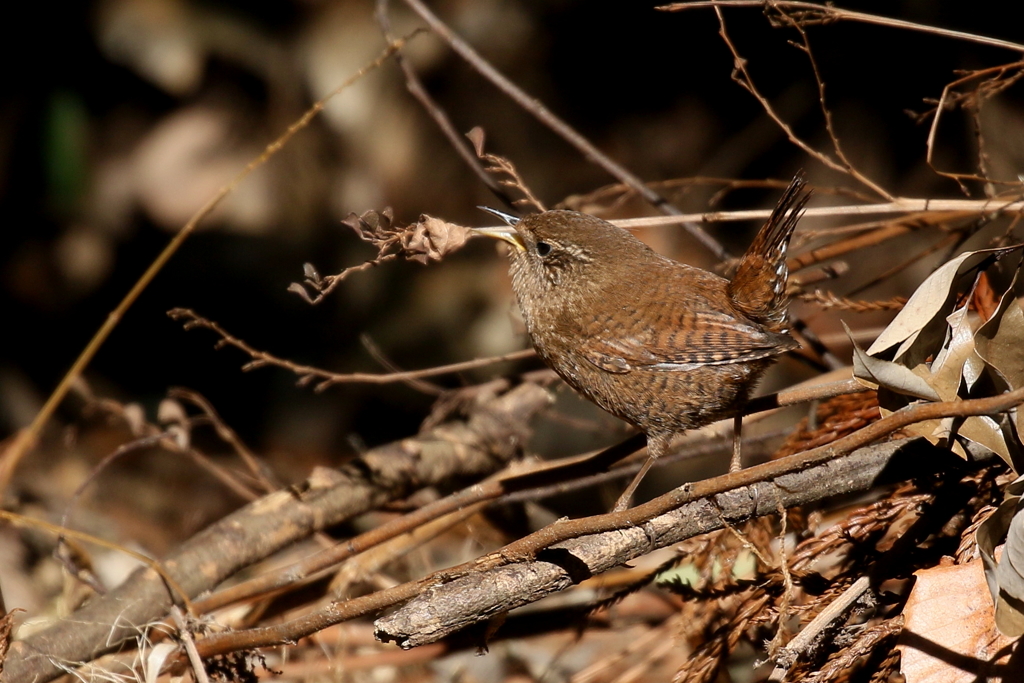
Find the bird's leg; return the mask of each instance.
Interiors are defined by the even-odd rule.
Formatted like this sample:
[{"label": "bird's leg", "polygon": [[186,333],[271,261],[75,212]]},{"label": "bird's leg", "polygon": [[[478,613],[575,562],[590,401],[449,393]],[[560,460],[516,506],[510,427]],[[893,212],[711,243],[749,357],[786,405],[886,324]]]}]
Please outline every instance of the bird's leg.
[{"label": "bird's leg", "polygon": [[742,434],[742,422],[743,418],[742,414],[737,414],[733,420],[733,448],[732,457],[730,465],[730,472],[735,472],[742,469],[742,458],[741,454]]},{"label": "bird's leg", "polygon": [[647,435],[648,459],[615,503],[612,512],[621,512],[631,506],[633,496],[640,483],[659,457],[667,451],[670,439],[666,437]]}]

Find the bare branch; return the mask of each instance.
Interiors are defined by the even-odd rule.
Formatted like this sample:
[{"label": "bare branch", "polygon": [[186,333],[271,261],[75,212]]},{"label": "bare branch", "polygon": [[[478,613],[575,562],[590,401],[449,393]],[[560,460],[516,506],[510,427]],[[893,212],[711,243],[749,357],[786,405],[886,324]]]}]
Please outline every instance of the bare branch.
[{"label": "bare branch", "polygon": [[318,304],[352,273],[369,269],[399,256],[424,264],[439,260],[462,247],[472,234],[467,228],[426,215],[421,215],[418,221],[406,226],[394,225],[392,208],[388,207],[381,211],[367,211],[360,215],[352,213],[341,222],[356,232],[358,237],[378,248],[378,255],[373,259],[362,264],[347,268],[339,274],[322,277],[313,265],[308,263],[304,266],[305,280],[301,283],[292,283],[287,290],[297,294],[312,305]]},{"label": "bare branch", "polygon": [[[999,197],[974,200],[968,199],[931,199],[897,198],[890,202],[874,204],[825,207],[811,207],[804,210],[803,218],[899,214],[933,212],[951,213],[967,215],[1012,215],[1024,212],[1024,201],[1020,201],[1017,194],[1010,197]],[[766,220],[771,212],[767,209],[692,213],[673,216],[649,217],[613,220],[614,225],[628,229],[647,227],[675,225],[684,221],[717,222],[756,220]]]},{"label": "bare branch", "polygon": [[485,134],[483,128],[476,127],[467,133],[467,137],[473,145],[475,153],[480,160],[487,162],[489,165],[485,170],[490,174],[498,178],[505,177],[499,180],[500,184],[518,191],[524,197],[513,201],[516,207],[531,206],[541,213],[546,210],[543,204],[536,197],[526,184],[511,161],[499,155],[485,152]]},{"label": "bare branch", "polygon": [[[792,0],[772,0],[771,5],[790,9],[805,10],[808,14],[796,17],[805,25],[812,23],[826,23],[839,20],[844,20],[928,33],[934,35],[1007,49],[1017,52],[1024,52],[1024,44],[998,39],[896,19],[838,8],[833,6]],[[713,7],[746,7],[763,9],[766,3],[762,0],[698,0],[691,2],[679,2],[657,8],[666,11],[677,11]]]},{"label": "bare branch", "polygon": [[300,376],[298,382],[302,387],[317,380],[314,390],[318,392],[336,384],[351,383],[386,384],[456,373],[501,362],[524,359],[536,355],[533,350],[529,349],[499,356],[484,358],[419,370],[385,373],[336,373],[311,366],[299,364],[256,349],[244,341],[228,333],[217,323],[201,316],[189,309],[177,308],[168,311],[168,316],[177,321],[183,321],[186,330],[201,328],[212,330],[221,338],[214,348],[230,346],[240,350],[253,359],[242,367],[246,371],[269,365],[284,368]]},{"label": "bare branch", "polygon": [[[410,63],[400,51],[394,56],[396,61],[402,69],[406,82],[407,89],[420,103],[459,155],[481,181],[500,199],[510,208],[515,206],[513,200],[483,167],[463,137],[457,130],[444,110],[429,94]],[[393,40],[388,12],[389,0],[376,0],[375,17],[387,42]]]},{"label": "bare branch", "polygon": [[[927,139],[926,148],[926,160],[930,167],[938,174],[956,181],[964,194],[970,194],[963,182],[967,180],[988,183],[997,183],[984,175],[956,173],[939,170],[934,163],[935,144],[942,112],[959,104],[974,113],[975,119],[979,115],[982,102],[1009,87],[1024,76],[1024,60],[1008,64],[975,71],[946,85],[934,110],[934,115]],[[982,78],[972,93],[960,94],[954,93],[954,88]],[[983,165],[984,156],[982,143],[979,136],[979,158]],[[1001,183],[1020,187],[1021,181]]]},{"label": "bare branch", "polygon": [[[549,394],[535,384],[522,384],[502,394],[496,390],[480,396],[467,419],[451,421],[419,435],[384,445],[337,469],[318,468],[305,483],[269,494],[219,521],[182,545],[162,561],[170,578],[178,582],[185,596],[195,596],[210,589],[241,569],[321,529],[336,524],[417,490],[459,477],[480,477],[497,470],[519,453],[519,447],[529,433],[528,420],[549,404]],[[136,626],[162,617],[171,605],[164,580],[152,570],[144,567],[107,595],[91,601],[67,618],[12,645],[4,666],[5,683],[23,683],[48,680],[62,673],[60,662],[87,661],[138,633]]]},{"label": "bare branch", "polygon": [[[443,40],[471,66],[520,106],[582,153],[588,160],[596,164],[619,181],[629,186],[647,201],[663,213],[677,216],[681,212],[631,172],[615,162],[537,100],[531,97],[508,79],[485,60],[467,43],[458,36],[419,0],[405,0],[406,4],[430,26],[431,30]],[[684,228],[721,261],[730,257],[727,250],[700,226],[683,220]]]},{"label": "bare branch", "polygon": [[[753,96],[772,119],[784,132],[791,142],[830,169],[849,175],[885,199],[892,200],[893,196],[884,189],[859,172],[840,155],[842,163],[837,162],[827,155],[815,149],[796,135],[788,123],[782,120],[766,97],[760,93],[747,69],[746,60],[741,57],[728,35],[723,14],[717,4],[714,8],[720,27],[720,36],[734,57],[733,79]],[[841,149],[831,127],[831,119],[824,102],[824,87],[812,58],[816,79],[818,79],[821,106],[826,113],[826,124],[837,152]],[[811,57],[810,49],[806,47],[805,52]]]},{"label": "bare branch", "polygon": [[[536,600],[653,549],[757,515],[773,514],[781,503],[787,507],[876,485],[878,476],[903,449],[932,448],[919,438],[864,449],[865,445],[916,422],[950,416],[993,414],[1011,409],[1024,401],[1024,389],[983,399],[915,405],[892,414],[852,434],[818,448],[719,477],[688,484],[640,506],[616,513],[558,522],[483,557],[412,582],[343,602],[336,602],[316,612],[279,625],[207,637],[198,644],[203,656],[245,647],[264,647],[294,640],[324,628],[420,596],[412,605],[428,602],[452,616],[448,619],[420,618],[417,606],[407,606],[378,625],[382,638],[401,640],[404,647],[432,642],[465,625]],[[938,465],[939,457],[919,458],[906,476],[918,476],[923,462]],[[543,561],[537,555],[547,548]]]},{"label": "bare branch", "polygon": [[825,292],[817,290],[799,295],[800,300],[815,304],[825,310],[839,309],[861,313],[868,312],[892,310],[900,310],[905,304],[908,298],[898,296],[887,300],[873,301],[857,300],[839,296],[831,292]]}]

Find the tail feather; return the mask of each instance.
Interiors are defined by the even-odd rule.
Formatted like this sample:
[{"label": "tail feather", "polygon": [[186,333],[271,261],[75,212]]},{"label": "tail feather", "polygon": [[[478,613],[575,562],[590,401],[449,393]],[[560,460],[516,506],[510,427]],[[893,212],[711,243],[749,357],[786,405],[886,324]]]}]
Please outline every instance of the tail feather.
[{"label": "tail feather", "polygon": [[773,329],[780,329],[784,325],[788,303],[786,292],[788,277],[786,261],[790,238],[801,216],[810,194],[802,173],[795,177],[783,194],[771,215],[759,232],[743,257],[729,286],[729,294],[736,308],[753,320]]}]

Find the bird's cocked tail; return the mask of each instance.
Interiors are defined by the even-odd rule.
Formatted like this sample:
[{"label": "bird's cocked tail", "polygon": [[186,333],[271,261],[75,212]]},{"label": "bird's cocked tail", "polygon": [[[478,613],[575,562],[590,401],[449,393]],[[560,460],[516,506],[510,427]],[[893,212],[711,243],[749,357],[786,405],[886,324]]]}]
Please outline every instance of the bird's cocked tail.
[{"label": "bird's cocked tail", "polygon": [[728,292],[735,307],[752,320],[772,329],[780,329],[784,326],[788,303],[787,289],[788,269],[786,264],[789,241],[810,196],[810,191],[801,172],[795,177],[787,188],[770,216],[742,258],[728,288]]}]

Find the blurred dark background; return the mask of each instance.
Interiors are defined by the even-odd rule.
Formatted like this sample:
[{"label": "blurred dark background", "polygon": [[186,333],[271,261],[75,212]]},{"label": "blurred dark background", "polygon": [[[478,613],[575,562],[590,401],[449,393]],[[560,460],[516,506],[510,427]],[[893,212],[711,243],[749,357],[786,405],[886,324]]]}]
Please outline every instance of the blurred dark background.
[{"label": "blurred dark background", "polygon": [[[257,3],[186,0],[107,0],[66,4],[22,3],[7,19],[0,118],[0,438],[27,424],[105,317],[189,216],[305,109],[378,54],[383,45],[370,2],[303,0]],[[400,368],[417,368],[522,348],[503,263],[491,244],[472,244],[438,265],[393,262],[353,277],[315,308],[286,290],[308,260],[326,275],[369,258],[375,253],[339,222],[346,214],[391,206],[403,223],[426,213],[467,225],[489,224],[477,204],[500,205],[470,173],[404,87],[397,65],[390,62],[343,94],[273,160],[247,180],[182,248],[124,319],[85,374],[95,393],[142,405],[151,419],[169,386],[185,386],[203,393],[246,441],[296,479],[313,463],[337,463],[367,447],[414,433],[435,399],[404,386],[336,386],[321,395],[295,385],[295,377],[274,367],[240,373],[245,356],[233,350],[213,351],[213,334],[185,330],[165,316],[171,307],[191,307],[262,350],[336,371],[381,371],[360,337],[365,334]],[[666,14],[649,2],[444,0],[431,6],[498,68],[620,162],[648,181],[697,176],[785,179],[803,167],[817,184],[853,182],[821,167],[789,143],[752,97],[730,79],[732,62],[711,9]],[[993,66],[1020,58],[1012,52],[920,33],[852,23],[808,28],[839,134],[853,163],[896,195],[958,198],[957,184],[934,174],[923,161],[928,127],[914,120],[961,70]],[[548,206],[613,181],[509,101],[431,35],[416,38],[408,51],[426,85],[462,131],[482,125],[491,151],[507,156]],[[759,8],[726,10],[729,32],[761,89],[801,137],[829,151],[812,72],[790,29],[773,29]],[[1012,40],[1023,38],[997,2],[844,2],[846,8]],[[989,103],[985,120],[996,132],[992,171],[1013,181],[1023,152],[1019,87]],[[951,112],[942,130],[936,161],[945,168],[973,171],[974,134],[966,116]],[[676,229],[644,234],[659,249],[694,264],[713,266],[710,256]],[[729,193],[718,207],[753,208],[773,205],[777,192],[760,189]],[[702,211],[719,186],[701,186],[673,196],[682,210]],[[742,249],[756,225],[726,225],[711,228],[733,251]],[[69,404],[46,434],[51,445],[77,417]],[[419,24],[399,2],[392,11],[398,33]],[[486,377],[506,367],[437,380],[449,387]]]}]

